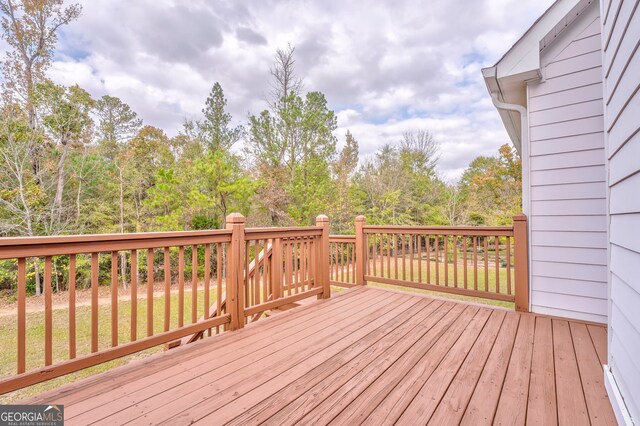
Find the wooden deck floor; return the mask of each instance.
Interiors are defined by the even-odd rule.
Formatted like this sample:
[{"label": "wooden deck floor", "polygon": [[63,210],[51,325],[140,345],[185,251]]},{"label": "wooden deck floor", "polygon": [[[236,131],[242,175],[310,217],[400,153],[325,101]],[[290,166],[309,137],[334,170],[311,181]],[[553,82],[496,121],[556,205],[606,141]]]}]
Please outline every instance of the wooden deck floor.
[{"label": "wooden deck floor", "polygon": [[65,404],[66,424],[198,424],[392,424],[525,424],[616,424],[603,383],[602,364],[606,362],[606,332],[605,327],[389,291],[362,287],[252,324],[240,331],[228,333],[148,358],[25,401]]}]

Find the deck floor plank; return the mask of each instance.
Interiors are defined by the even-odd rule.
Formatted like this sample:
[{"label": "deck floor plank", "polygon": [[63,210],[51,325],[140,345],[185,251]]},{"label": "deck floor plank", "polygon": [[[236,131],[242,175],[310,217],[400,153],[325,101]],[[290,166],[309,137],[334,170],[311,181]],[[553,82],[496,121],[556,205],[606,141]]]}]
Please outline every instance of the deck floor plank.
[{"label": "deck floor plank", "polygon": [[527,406],[531,364],[533,348],[535,317],[531,315],[523,315],[521,318],[503,386],[498,403],[494,419],[494,424],[499,425],[525,425]]},{"label": "deck floor plank", "polygon": [[607,333],[606,328],[601,326],[587,325],[587,328],[597,353],[598,358],[601,365],[604,365],[608,363],[608,359],[607,350],[608,344]]},{"label": "deck floor plank", "polygon": [[602,369],[599,365],[599,361],[596,350],[591,339],[587,328],[584,324],[574,323],[570,323],[570,329],[574,344],[575,352],[586,402],[589,416],[592,425],[615,424],[611,405],[603,383],[604,379]]},{"label": "deck floor plank", "polygon": [[527,424],[550,425],[550,426],[557,425],[558,421],[555,375],[554,358],[553,351],[549,349],[553,347],[553,337],[551,319],[537,316],[535,324],[535,331],[534,342],[529,389],[529,395],[527,411]]},{"label": "deck floor plank", "polygon": [[[101,394],[82,404],[72,405],[66,415],[71,418],[94,409],[108,402],[114,411],[134,405],[145,397],[150,397],[149,393],[159,394],[180,384],[227,366],[231,368],[235,365],[245,365],[262,356],[266,356],[300,339],[307,338],[309,333],[330,326],[350,314],[339,308],[348,306],[351,316],[359,313],[363,309],[369,309],[373,306],[382,305],[385,301],[380,295],[372,294],[362,296],[358,301],[345,305],[339,303],[338,307],[342,312],[329,308],[326,312],[314,310],[301,325],[295,322],[289,327],[278,328],[276,332],[265,335],[247,333],[243,330],[237,334],[252,334],[248,337],[237,341],[222,341],[215,349],[201,350],[185,359],[174,360],[159,371],[152,371],[148,374],[134,378],[128,377],[121,386],[110,389],[103,389]],[[89,420],[85,417],[80,419]]]},{"label": "deck floor plank", "polygon": [[[421,303],[390,321],[382,327],[375,330],[355,345],[350,347],[293,381],[283,376],[277,377],[273,381],[255,389],[243,397],[202,419],[204,423],[214,419],[229,420],[229,424],[241,425],[268,422],[273,423],[277,418],[276,413],[281,416],[284,412],[294,415],[302,415],[306,397],[318,404],[321,392],[330,393],[327,389],[338,387],[403,340],[419,326],[410,319],[414,318],[427,322],[434,322],[453,307],[452,303],[443,303],[438,301],[427,305]],[[274,389],[278,391],[266,397],[267,392]]]},{"label": "deck floor plank", "polygon": [[[402,369],[415,365],[415,355],[429,349],[446,330],[449,324],[454,321],[462,309],[452,309],[443,316],[437,318],[437,322],[432,329],[432,323],[428,323],[423,326],[415,333],[406,337],[404,342],[392,348],[382,357],[376,360],[359,373],[343,384],[327,398],[317,405],[304,417],[299,420],[305,424],[327,424],[334,420],[337,424],[353,424],[336,418],[346,408],[354,404],[355,410],[359,405],[354,402],[367,390],[371,389],[373,383],[380,383],[385,388],[386,379],[394,374],[383,377],[390,368],[395,367]],[[365,405],[370,406],[371,402],[366,395]]]},{"label": "deck floor plank", "polygon": [[427,424],[448,389],[451,382],[457,373],[484,329],[493,311],[486,309],[481,309],[468,324],[461,336],[444,358],[436,371],[428,379],[398,420],[396,424],[401,425]]},{"label": "deck floor plank", "polygon": [[[36,404],[45,403],[55,396],[58,402],[70,406],[117,388],[119,384],[146,377],[151,374],[164,371],[167,366],[172,366],[183,357],[182,351],[188,350],[190,358],[203,354],[212,355],[211,351],[229,352],[228,343],[232,344],[236,347],[250,345],[254,345],[259,341],[272,340],[270,330],[287,332],[292,325],[300,324],[302,326],[310,321],[316,313],[329,313],[351,305],[356,300],[376,296],[366,288],[355,288],[347,292],[343,292],[328,300],[322,300],[303,309],[292,310],[271,318],[263,323],[256,329],[257,323],[247,326],[238,333],[223,333],[212,339],[202,340],[187,346],[177,348],[163,353],[161,358],[152,357],[132,362],[117,369],[73,383],[56,390],[46,392],[24,400],[28,404]],[[280,327],[281,324],[288,324],[288,327]]]},{"label": "deck floor plank", "polygon": [[[402,322],[393,333],[380,340],[366,343],[368,347],[354,357],[345,351],[282,389],[277,393],[255,405],[246,409],[242,415],[238,416],[231,421],[231,425],[258,424],[281,417],[287,413],[296,412],[304,414],[301,408],[306,402],[305,398],[319,399],[319,393],[330,387],[336,388],[340,386],[380,356],[401,338],[419,326],[412,321],[408,321],[403,318],[399,318]],[[436,323],[443,316],[453,308],[454,304],[438,302],[428,305],[424,313],[430,316],[424,320],[427,327],[430,322]],[[372,335],[373,340],[377,337],[375,331]],[[388,325],[394,326],[391,320]]]},{"label": "deck floor plank", "polygon": [[606,326],[547,317],[371,287],[353,288],[330,299],[313,303],[249,324],[243,329],[222,334],[141,360],[24,401],[30,403],[64,403],[66,424],[228,424],[366,424],[371,425],[406,424],[556,424],[616,424],[604,386],[602,364],[606,363]]},{"label": "deck floor plank", "polygon": [[490,354],[470,400],[461,422],[464,426],[487,425],[492,424],[512,351],[520,318],[520,315],[514,312],[508,312],[506,316]]},{"label": "deck floor plank", "polygon": [[459,423],[464,415],[469,402],[495,342],[498,334],[507,313],[497,310],[492,312],[490,318],[451,384],[439,405],[430,419],[429,424],[439,425],[449,423]]},{"label": "deck floor plank", "polygon": [[553,341],[554,357],[556,369],[556,380],[558,412],[558,422],[563,425],[570,424],[590,424],[585,399],[578,367],[572,338],[568,321],[553,319]]},{"label": "deck floor plank", "polygon": [[478,311],[477,307],[469,306],[464,308],[463,313],[457,313],[453,321],[439,339],[404,377],[402,381],[394,388],[382,402],[378,404],[362,424],[369,425],[391,424],[395,423],[431,375],[437,368],[441,361],[462,334],[468,322],[472,320]]},{"label": "deck floor plank", "polygon": [[[174,382],[169,381],[168,386],[175,385],[158,394],[157,386],[144,386],[135,394],[135,398],[128,398],[122,401],[122,406],[109,405],[118,412],[108,417],[116,423],[134,418],[147,419],[149,413],[157,411],[156,416],[176,415],[176,406],[182,409],[181,413],[196,405],[200,406],[207,400],[227,389],[233,389],[233,385],[250,386],[256,383],[257,375],[278,374],[277,372],[285,370],[293,363],[341,339],[354,339],[359,327],[373,321],[380,321],[379,310],[384,307],[384,299],[377,299],[354,310],[335,313],[327,321],[319,326],[320,331],[313,333],[315,327],[309,327],[308,333],[302,333],[302,340],[297,337],[283,339],[276,344],[265,347],[263,351],[252,352],[249,356],[239,357],[230,349],[227,354],[233,358],[232,362],[222,364],[214,358],[208,364],[198,364],[191,359],[184,361],[197,370],[188,370],[177,375],[167,373],[168,378],[175,377]],[[411,296],[401,296],[393,299],[394,308],[386,314],[407,308],[406,304],[412,301]],[[234,396],[234,392],[226,392],[222,398],[213,398],[221,404]],[[83,424],[94,419],[90,410],[87,417],[83,416],[77,420]],[[172,399],[169,394],[180,395]]]}]

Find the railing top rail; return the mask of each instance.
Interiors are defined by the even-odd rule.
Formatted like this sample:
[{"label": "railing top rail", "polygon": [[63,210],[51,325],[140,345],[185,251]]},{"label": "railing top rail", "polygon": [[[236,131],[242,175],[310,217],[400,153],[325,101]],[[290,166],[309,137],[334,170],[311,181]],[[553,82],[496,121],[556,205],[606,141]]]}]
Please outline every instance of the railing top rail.
[{"label": "railing top rail", "polygon": [[329,238],[330,242],[341,242],[346,241],[350,242],[355,241],[356,237],[355,235],[330,235]]},{"label": "railing top rail", "polygon": [[231,242],[231,230],[210,230],[204,231],[160,232],[148,233],[114,234],[61,236],[43,237],[20,237],[0,239],[0,259],[12,259],[26,257],[52,256],[93,253],[126,250],[154,249],[155,248]]},{"label": "railing top rail", "polygon": [[288,238],[305,237],[318,236],[322,235],[322,227],[316,226],[311,226],[307,227],[268,228],[245,228],[245,240],[250,240],[270,238]]},{"label": "railing top rail", "polygon": [[79,235],[46,236],[30,237],[0,237],[0,247],[51,244],[82,243],[128,241],[181,238],[190,237],[224,236],[231,235],[231,231],[226,229],[218,230],[181,231],[163,232],[122,233],[116,234],[101,234]]},{"label": "railing top rail", "polygon": [[417,234],[437,234],[473,236],[473,235],[480,236],[513,236],[513,226],[407,226],[399,225],[389,226],[367,225],[362,227],[365,234],[380,233],[394,233]]}]

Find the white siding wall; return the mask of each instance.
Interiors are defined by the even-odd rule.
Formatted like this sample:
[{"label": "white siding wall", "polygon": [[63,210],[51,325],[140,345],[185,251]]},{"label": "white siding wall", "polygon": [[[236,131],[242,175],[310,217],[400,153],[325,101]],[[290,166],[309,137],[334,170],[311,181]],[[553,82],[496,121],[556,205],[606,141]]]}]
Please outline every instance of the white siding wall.
[{"label": "white siding wall", "polygon": [[607,322],[607,218],[602,81],[602,62],[599,15],[597,6],[572,24],[575,28],[560,36],[566,38],[557,40],[554,47],[543,51],[541,58],[543,81],[528,84],[528,103],[530,126],[530,181],[531,189],[530,212],[531,264],[531,302],[533,311],[555,315],[602,322]]},{"label": "white siding wall", "polygon": [[602,16],[605,123],[607,145],[606,150],[609,171],[610,253],[610,286],[611,298],[609,330],[609,366],[629,413],[636,424],[640,424],[640,216],[640,1],[604,0],[602,6]]}]

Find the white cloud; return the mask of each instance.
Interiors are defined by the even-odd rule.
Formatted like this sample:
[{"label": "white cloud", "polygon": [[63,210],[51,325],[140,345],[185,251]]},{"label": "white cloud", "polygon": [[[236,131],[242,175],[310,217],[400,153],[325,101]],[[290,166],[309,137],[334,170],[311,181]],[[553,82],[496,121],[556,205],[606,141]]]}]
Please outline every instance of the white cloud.
[{"label": "white cloud", "polygon": [[236,1],[232,0],[206,1],[150,0],[131,2],[123,0],[83,0],[83,15],[61,33],[58,54],[49,75],[60,84],[79,84],[95,96],[107,94],[118,96],[131,105],[147,123],[161,127],[170,135],[177,133],[184,118],[198,116],[212,84],[218,80],[224,88],[232,115],[241,123],[249,112],[258,113],[266,104],[270,67],[275,49],[284,47],[289,42],[296,46],[297,68],[305,83],[305,89],[322,91],[337,114],[339,128],[336,133],[340,140],[348,128],[359,141],[363,156],[370,155],[382,144],[396,142],[404,129],[417,128],[430,130],[441,144],[440,170],[449,180],[457,177],[477,154],[492,155],[508,138],[484,88],[480,68],[494,63],[553,1],[549,0],[446,0],[381,2],[330,0],[321,2],[261,0]]}]

